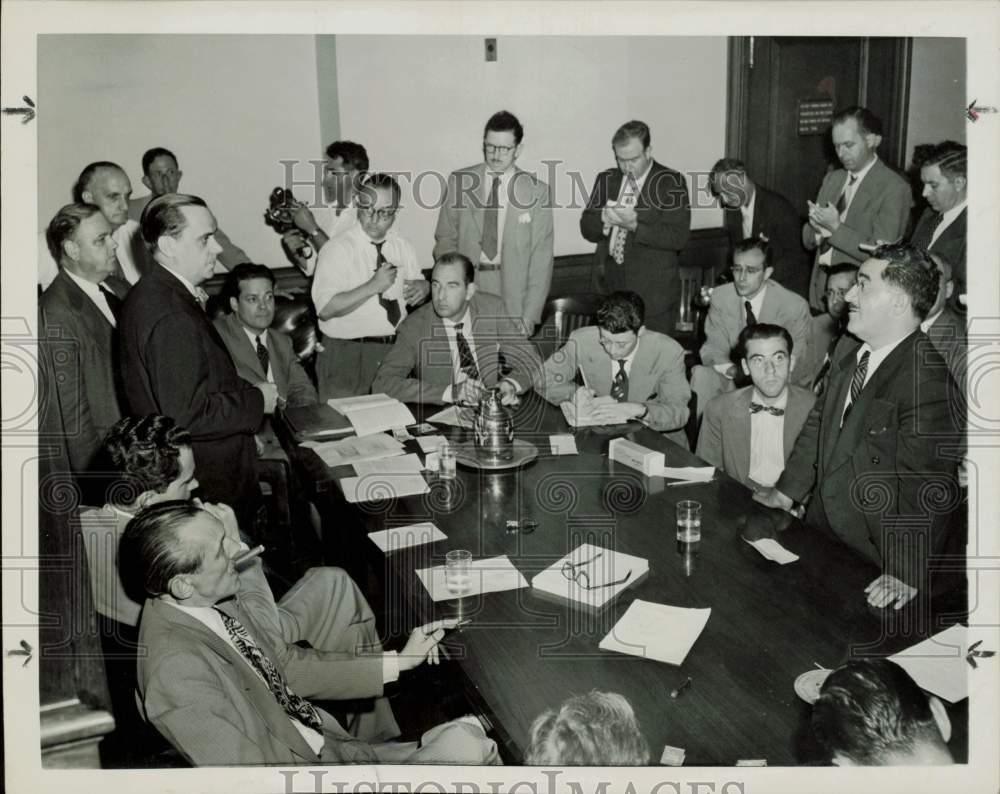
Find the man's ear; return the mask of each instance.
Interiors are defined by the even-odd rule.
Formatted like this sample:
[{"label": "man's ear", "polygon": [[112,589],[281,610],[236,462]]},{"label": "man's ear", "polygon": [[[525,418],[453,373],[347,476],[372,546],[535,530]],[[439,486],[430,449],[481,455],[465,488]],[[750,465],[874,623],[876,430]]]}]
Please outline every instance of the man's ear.
[{"label": "man's ear", "polygon": [[182,602],[187,600],[193,595],[194,589],[187,574],[180,574],[173,577],[168,584],[168,590],[169,594],[175,601]]},{"label": "man's ear", "polygon": [[160,236],[157,241],[156,246],[165,256],[172,258],[175,250],[176,240],[172,236],[164,234]]},{"label": "man's ear", "polygon": [[183,172],[182,170],[178,170],[177,172],[177,176],[178,188],[179,190],[179,184],[183,176]]},{"label": "man's ear", "polygon": [[90,190],[84,190],[81,194],[81,198],[84,203],[94,204],[93,195]]},{"label": "man's ear", "polygon": [[952,298],[954,290],[954,280],[950,279],[945,283],[945,294],[946,300],[950,300]]},{"label": "man's ear", "polygon": [[467,285],[467,299],[471,299],[475,295],[476,289],[476,285],[474,282]]},{"label": "man's ear", "polygon": [[883,136],[871,133],[869,133],[864,136],[867,144],[869,148],[873,149],[877,149],[880,144]]},{"label": "man's ear", "polygon": [[148,189],[152,192],[153,190],[151,180],[144,174],[141,179],[142,184]]},{"label": "man's ear", "polygon": [[77,243],[71,239],[65,239],[62,244],[62,250],[64,254],[74,261],[78,261],[80,249]]},{"label": "man's ear", "polygon": [[773,267],[766,267],[764,273],[764,280],[767,281],[772,277],[773,273]]},{"label": "man's ear", "polygon": [[238,302],[236,298],[230,296],[229,300],[229,304],[232,312],[236,313],[238,309]]},{"label": "man's ear", "polygon": [[951,723],[944,706],[940,699],[933,695],[929,695],[929,701],[930,709],[944,742],[950,741],[952,730]]},{"label": "man's ear", "polygon": [[749,368],[745,359],[741,359],[740,364],[742,371],[744,375],[749,376],[750,372]]},{"label": "man's ear", "polygon": [[794,370],[797,359],[796,354],[792,353],[789,357],[789,371]]},{"label": "man's ear", "polygon": [[967,188],[967,178],[963,176],[956,176],[953,182],[956,190],[961,192],[965,192]]}]

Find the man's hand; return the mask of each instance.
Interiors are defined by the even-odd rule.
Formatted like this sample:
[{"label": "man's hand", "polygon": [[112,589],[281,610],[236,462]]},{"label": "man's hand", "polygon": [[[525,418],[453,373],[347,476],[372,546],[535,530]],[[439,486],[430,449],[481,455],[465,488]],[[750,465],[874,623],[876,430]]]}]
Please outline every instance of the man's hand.
[{"label": "man's hand", "polygon": [[886,607],[892,604],[897,611],[917,595],[917,589],[908,585],[888,574],[882,574],[865,588],[868,604],[880,608]]},{"label": "man's hand", "polygon": [[399,654],[399,665],[400,671],[413,669],[421,664],[425,660],[430,664],[439,664],[439,651],[438,644],[445,635],[446,630],[454,628],[458,624],[458,619],[447,619],[426,624],[413,630],[405,646]]},{"label": "man's hand", "polygon": [[501,402],[503,405],[514,406],[519,404],[520,400],[517,393],[515,385],[510,381],[505,379],[498,382],[498,387],[501,397]]},{"label": "man's hand", "polygon": [[263,441],[258,434],[255,434],[254,437],[256,453],[259,458],[264,453],[265,449],[265,445]]},{"label": "man's hand", "polygon": [[376,290],[377,294],[381,294],[391,287],[395,282],[398,274],[398,270],[396,266],[388,262],[384,262],[377,270],[372,277],[371,282]]},{"label": "man's hand", "polygon": [[637,229],[637,214],[634,207],[621,207],[616,211],[620,220],[620,225],[633,232]]},{"label": "man's hand", "polygon": [[526,338],[532,338],[538,326],[538,323],[527,319],[523,319],[524,330]]},{"label": "man's hand", "polygon": [[261,392],[264,399],[264,414],[273,414],[277,403],[278,396],[277,387],[274,383],[266,382],[262,382],[254,385]]},{"label": "man's hand", "polygon": [[829,202],[824,206],[820,206],[815,204],[811,204],[809,210],[809,221],[815,227],[817,226],[832,233],[838,229],[840,224],[840,215],[835,207]]},{"label": "man's hand", "polygon": [[773,487],[768,488],[762,488],[754,491],[753,496],[753,500],[768,507],[779,509],[791,512],[793,505],[793,500]]},{"label": "man's hand", "polygon": [[405,303],[409,306],[414,306],[423,302],[426,298],[430,291],[430,283],[425,279],[409,279],[404,281],[403,296]]},{"label": "man's hand", "polygon": [[293,223],[303,232],[309,236],[314,235],[319,229],[314,217],[309,208],[303,203],[297,202],[296,207],[291,216]]},{"label": "man's hand", "polygon": [[485,390],[485,386],[481,381],[470,378],[466,378],[457,384],[453,384],[452,393],[452,398],[454,403],[460,405],[478,405],[482,397]]},{"label": "man's hand", "polygon": [[646,409],[645,404],[633,402],[614,402],[595,406],[591,414],[592,418],[602,424],[624,424],[642,414]]},{"label": "man's hand", "polygon": [[195,498],[194,503],[213,516],[223,525],[225,536],[229,539],[237,544],[242,544],[239,532],[238,522],[234,512],[231,507],[223,503],[204,503]]}]

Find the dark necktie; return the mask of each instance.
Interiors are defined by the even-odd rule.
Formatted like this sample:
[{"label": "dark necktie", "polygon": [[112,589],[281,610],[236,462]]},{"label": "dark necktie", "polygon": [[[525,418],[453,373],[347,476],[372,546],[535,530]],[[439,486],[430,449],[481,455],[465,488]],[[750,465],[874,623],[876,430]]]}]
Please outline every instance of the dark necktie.
[{"label": "dark necktie", "polygon": [[464,324],[460,322],[454,325],[457,346],[459,355],[459,366],[461,371],[469,378],[477,381],[480,380],[480,375],[470,347],[466,338],[462,332]]},{"label": "dark necktie", "polygon": [[626,364],[625,358],[618,361],[619,369],[615,376],[611,387],[610,396],[618,402],[626,402],[628,394],[628,375],[625,368]]},{"label": "dark necktie", "polygon": [[870,354],[870,351],[866,351],[857,363],[850,386],[850,398],[843,415],[842,424],[846,420],[859,396],[863,388],[867,371]]},{"label": "dark necktie", "polygon": [[763,411],[777,417],[783,416],[785,412],[784,409],[771,406],[767,406],[756,402],[752,402],[750,408],[750,414],[755,414]]},{"label": "dark necktie", "polygon": [[919,234],[914,236],[910,243],[911,246],[926,250],[930,248],[932,238],[934,233],[943,220],[943,215],[940,213],[935,213],[930,222],[921,229]]},{"label": "dark necktie", "polygon": [[[378,294],[378,300],[380,305],[386,312],[387,318],[390,324],[395,328],[399,322],[401,316],[401,312],[397,301],[387,298],[382,294]],[[373,242],[377,252],[376,270],[386,263],[387,261],[382,252],[382,248],[385,241],[380,242]]]},{"label": "dark necktie", "polygon": [[487,259],[492,260],[496,257],[498,246],[499,193],[500,177],[495,175],[492,182],[490,194],[483,218],[482,252]]},{"label": "dark necktie", "polygon": [[750,301],[744,301],[744,305],[746,313],[746,324],[748,327],[751,326],[756,325],[758,321],[753,311]]},{"label": "dark necktie", "polygon": [[240,621],[218,609],[228,633],[234,644],[241,654],[262,677],[278,702],[290,717],[317,731],[322,733],[322,720],[316,708],[306,700],[295,694],[288,686],[283,676],[263,652]]},{"label": "dark necktie", "polygon": [[269,363],[269,353],[267,347],[263,345],[260,334],[256,338],[256,354],[265,378],[267,378]]},{"label": "dark necktie", "polygon": [[121,317],[122,303],[121,299],[108,288],[103,285],[99,285],[99,290],[115,319],[116,323],[120,322]]}]

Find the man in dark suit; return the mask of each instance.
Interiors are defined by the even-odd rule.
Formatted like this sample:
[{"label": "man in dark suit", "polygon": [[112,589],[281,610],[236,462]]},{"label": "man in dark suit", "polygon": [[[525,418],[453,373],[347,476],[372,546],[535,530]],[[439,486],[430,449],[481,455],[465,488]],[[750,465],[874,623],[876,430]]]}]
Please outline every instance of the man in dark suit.
[{"label": "man in dark suit", "polygon": [[191,432],[194,453],[199,462],[202,494],[207,500],[232,505],[240,517],[240,525],[247,533],[254,530],[259,491],[254,435],[265,413],[274,413],[278,388],[268,381],[252,385],[239,377],[224,343],[204,312],[206,296],[199,285],[212,275],[220,247],[214,240],[215,219],[202,199],[182,194],[167,194],[151,201],[142,214],[142,233],[156,264],[130,293],[124,305],[121,327],[121,354],[128,405],[132,414],[161,414],[172,418]]},{"label": "man in dark suit", "polygon": [[730,241],[730,260],[737,244],[747,238],[765,238],[771,246],[774,272],[772,277],[786,288],[808,299],[810,269],[801,240],[801,221],[798,213],[786,198],[755,183],[747,173],[743,161],[731,158],[723,158],[716,162],[711,171],[711,188],[724,210],[724,227]]},{"label": "man in dark suit", "polygon": [[465,255],[455,252],[439,257],[432,272],[431,301],[407,317],[397,328],[396,341],[384,358],[372,385],[373,393],[383,392],[404,402],[440,404],[446,403],[477,404],[486,388],[499,388],[504,403],[511,403],[536,382],[542,364],[534,345],[525,338],[521,318],[511,317],[500,297],[476,292],[474,265]]},{"label": "man in dark suit", "polygon": [[63,206],[51,221],[46,233],[50,250],[59,254],[59,272],[41,298],[41,309],[48,329],[58,332],[59,341],[70,342],[71,356],[57,358],[55,385],[67,435],[66,442],[72,470],[78,474],[87,471],[94,461],[104,435],[121,418],[123,399],[118,363],[117,336],[122,303],[129,289],[128,282],[111,274],[117,269],[116,253],[117,245],[112,236],[112,227],[96,205],[79,203]]},{"label": "man in dark suit", "polygon": [[928,559],[945,545],[949,518],[960,500],[946,496],[937,500],[927,498],[930,489],[946,495],[958,494],[956,471],[961,452],[964,406],[942,359],[919,326],[936,299],[938,274],[926,252],[904,245],[880,246],[859,270],[857,283],[846,296],[850,313],[848,329],[860,342],[845,336],[836,349],[825,394],[813,408],[785,469],[774,488],[758,491],[754,498],[767,505],[802,514],[801,503],[811,495],[805,522],[833,533],[851,548],[881,567],[883,573],[865,588],[869,605],[900,608],[920,592],[929,596]]},{"label": "man in dark suit", "polygon": [[810,345],[805,360],[800,360],[798,366],[804,379],[802,385],[808,385],[818,397],[822,394],[830,364],[830,358],[837,343],[846,330],[848,318],[848,308],[845,298],[847,293],[856,282],[858,267],[852,263],[842,263],[829,268],[826,289],[824,295],[826,311],[811,318],[810,325]]},{"label": "man in dark suit", "polygon": [[967,394],[966,377],[966,368],[968,356],[967,330],[965,317],[953,310],[949,304],[954,295],[955,286],[950,261],[932,252],[930,257],[938,269],[939,275],[939,286],[936,300],[925,320],[921,322],[921,330],[926,334],[947,364],[952,377],[964,396]]},{"label": "man in dark suit", "polygon": [[611,142],[618,167],[599,173],[580,221],[581,234],[589,241],[596,243],[595,271],[601,291],[632,291],[642,295],[646,303],[646,327],[668,335],[673,332],[678,316],[680,285],[677,256],[687,243],[690,231],[690,203],[688,189],[683,175],[653,160],[649,127],[641,121],[630,121],[617,130]]}]

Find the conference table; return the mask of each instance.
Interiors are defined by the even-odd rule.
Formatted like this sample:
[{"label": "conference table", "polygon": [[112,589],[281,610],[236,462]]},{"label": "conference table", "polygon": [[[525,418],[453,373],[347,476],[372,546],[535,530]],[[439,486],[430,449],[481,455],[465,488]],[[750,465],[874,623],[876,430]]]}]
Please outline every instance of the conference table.
[{"label": "conference table", "polygon": [[[294,459],[313,486],[336,561],[358,575],[363,560],[380,573],[387,603],[403,609],[417,625],[439,618],[459,617],[470,622],[447,636],[443,646],[461,671],[468,697],[490,721],[508,762],[520,763],[536,716],[572,695],[595,689],[621,693],[632,704],[656,764],[666,744],[686,750],[685,765],[732,765],[741,760],[765,761],[769,765],[821,763],[808,728],[809,706],[794,693],[795,677],[818,666],[833,668],[853,657],[889,655],[962,619],[961,609],[928,610],[924,601],[896,611],[868,607],[863,589],[880,571],[829,535],[796,521],[779,535],[780,543],[800,559],[784,566],[766,559],[740,536],[737,521],[752,505],[749,491],[719,471],[711,482],[673,485],[607,458],[610,440],[621,436],[663,453],[668,466],[704,465],[691,453],[637,423],[614,427],[569,429],[560,411],[531,394],[514,410],[515,437],[536,444],[540,456],[522,468],[496,472],[459,466],[456,480],[445,481],[427,473],[430,491],[422,495],[348,505],[335,481],[354,473],[350,467],[328,468],[312,451],[298,446]],[[444,563],[446,551],[465,548],[477,559],[506,555],[527,581],[585,542],[648,559],[650,571],[598,611],[525,588],[434,602],[415,571]],[[681,607],[712,609],[704,629],[680,667],[597,648],[634,599]],[[367,537],[368,531],[432,521],[448,539],[383,554]],[[694,498],[703,505],[702,538],[697,554],[679,552],[675,532],[675,503]],[[956,727],[951,744],[957,759],[967,753],[967,700],[948,708]],[[549,435],[573,433],[577,455],[551,455]],[[436,428],[456,443],[469,440],[472,432],[458,427]],[[508,531],[508,520],[538,522],[533,532]],[[441,406],[412,407],[419,420]],[[674,699],[669,695],[690,676],[691,684]],[[406,441],[407,451],[419,451],[414,441]]]}]

